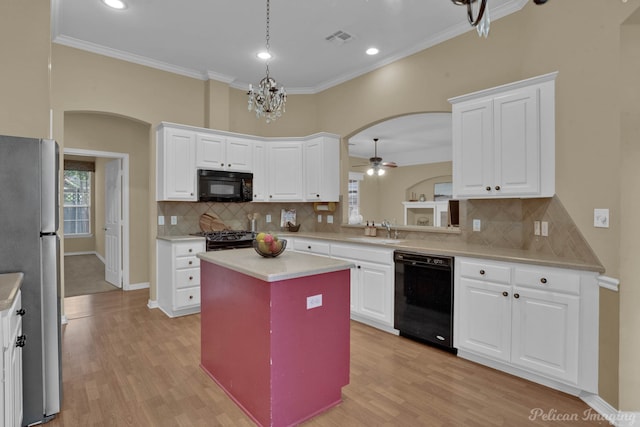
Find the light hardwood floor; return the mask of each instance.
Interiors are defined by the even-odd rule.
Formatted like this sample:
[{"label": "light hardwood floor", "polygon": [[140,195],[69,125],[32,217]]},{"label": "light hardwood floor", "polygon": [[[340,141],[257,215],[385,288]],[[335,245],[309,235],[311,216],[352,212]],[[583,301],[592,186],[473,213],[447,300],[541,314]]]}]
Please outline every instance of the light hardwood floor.
[{"label": "light hardwood floor", "polygon": [[[147,309],[148,290],[125,292],[120,291],[66,298],[65,307],[69,321],[62,330],[63,362],[63,411],[47,426],[253,426],[252,422],[200,368],[200,314],[170,319],[159,310]],[[373,426],[509,426],[540,425],[563,426],[608,425],[603,421],[585,421],[584,414],[589,407],[577,398],[464,360],[442,351],[353,322],[351,326],[351,369],[350,384],[343,388],[343,403],[304,423],[312,427]],[[577,419],[577,421],[548,421],[540,416],[531,421],[530,416],[537,407],[546,415]]]}]

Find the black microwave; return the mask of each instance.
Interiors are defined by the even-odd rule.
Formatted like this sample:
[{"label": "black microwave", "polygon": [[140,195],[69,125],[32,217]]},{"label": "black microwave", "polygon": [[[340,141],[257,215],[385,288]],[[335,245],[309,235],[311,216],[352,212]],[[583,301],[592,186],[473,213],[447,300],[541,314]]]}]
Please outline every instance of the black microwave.
[{"label": "black microwave", "polygon": [[198,200],[204,202],[248,202],[252,201],[252,189],[253,173],[248,173],[198,169]]}]

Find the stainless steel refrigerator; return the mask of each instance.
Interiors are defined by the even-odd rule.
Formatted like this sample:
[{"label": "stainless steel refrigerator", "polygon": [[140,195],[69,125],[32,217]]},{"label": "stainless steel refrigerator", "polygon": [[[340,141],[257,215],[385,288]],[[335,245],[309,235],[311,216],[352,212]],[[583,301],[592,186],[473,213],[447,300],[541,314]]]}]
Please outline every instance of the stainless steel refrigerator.
[{"label": "stainless steel refrigerator", "polygon": [[60,411],[61,397],[60,283],[58,270],[59,260],[58,213],[58,182],[59,156],[57,142],[50,140],[4,136],[0,136],[0,273],[23,272],[22,303],[26,312],[23,318],[23,334],[27,335],[23,353],[23,404],[24,412],[23,425],[49,421]]}]

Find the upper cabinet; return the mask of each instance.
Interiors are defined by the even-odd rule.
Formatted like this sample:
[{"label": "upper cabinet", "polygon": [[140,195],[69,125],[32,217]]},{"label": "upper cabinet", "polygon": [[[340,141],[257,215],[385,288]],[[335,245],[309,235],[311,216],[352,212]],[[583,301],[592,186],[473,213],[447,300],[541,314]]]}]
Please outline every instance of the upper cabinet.
[{"label": "upper cabinet", "polygon": [[555,192],[555,80],[557,72],[450,99],[452,104],[453,138],[453,198],[552,197]]},{"label": "upper cabinet", "polygon": [[201,169],[224,170],[246,172],[252,172],[252,140],[235,137],[220,135],[212,133],[202,133],[200,132],[196,134],[196,166]]},{"label": "upper cabinet", "polygon": [[305,201],[329,202],[339,200],[339,171],[340,165],[339,150],[339,139],[334,137],[324,136],[316,137],[306,142],[304,148],[304,169]]},{"label": "upper cabinet", "polygon": [[168,127],[163,124],[157,130],[157,162],[156,171],[157,177],[156,200],[197,201],[196,164],[195,160],[196,154],[196,134],[188,130]]},{"label": "upper cabinet", "polygon": [[197,169],[221,170],[253,173],[253,200],[260,202],[326,202],[339,200],[339,177],[340,155],[339,136],[323,132],[302,138],[265,138],[162,122],[157,131],[157,201],[197,201]]}]

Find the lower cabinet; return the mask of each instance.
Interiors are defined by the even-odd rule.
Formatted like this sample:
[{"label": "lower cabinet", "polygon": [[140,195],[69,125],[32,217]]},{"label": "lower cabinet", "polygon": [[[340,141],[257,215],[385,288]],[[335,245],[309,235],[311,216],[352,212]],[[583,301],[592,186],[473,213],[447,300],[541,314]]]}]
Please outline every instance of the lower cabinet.
[{"label": "lower cabinet", "polygon": [[454,316],[454,346],[459,350],[459,355],[574,394],[582,390],[597,393],[598,351],[598,285],[595,273],[458,257],[456,261]]},{"label": "lower cabinet", "polygon": [[170,317],[186,315],[200,312],[200,261],[195,254],[205,251],[205,241],[201,238],[186,238],[188,239],[167,240],[157,239],[157,291],[159,308]]},{"label": "lower cabinet", "polygon": [[23,404],[22,397],[23,393],[22,366],[22,348],[25,344],[25,338],[22,334],[22,315],[21,294],[19,291],[12,305],[9,309],[0,312],[1,320],[0,338],[1,338],[3,350],[3,373],[0,403],[2,411],[2,426],[15,427],[22,425],[23,415]]}]

